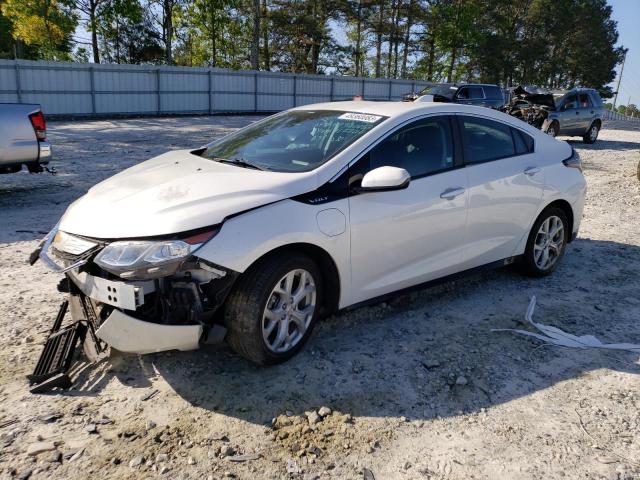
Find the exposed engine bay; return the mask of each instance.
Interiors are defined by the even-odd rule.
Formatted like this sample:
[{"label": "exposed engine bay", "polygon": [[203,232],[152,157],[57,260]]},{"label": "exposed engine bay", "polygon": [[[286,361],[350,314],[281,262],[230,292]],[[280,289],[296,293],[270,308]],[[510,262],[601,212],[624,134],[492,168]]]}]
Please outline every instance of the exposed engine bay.
[{"label": "exposed engine bay", "polygon": [[549,116],[549,112],[557,110],[556,109],[553,93],[550,91],[539,87],[531,86],[518,86],[512,90],[512,98],[510,102],[500,109],[501,111],[520,119],[539,129],[545,130],[545,123]]}]

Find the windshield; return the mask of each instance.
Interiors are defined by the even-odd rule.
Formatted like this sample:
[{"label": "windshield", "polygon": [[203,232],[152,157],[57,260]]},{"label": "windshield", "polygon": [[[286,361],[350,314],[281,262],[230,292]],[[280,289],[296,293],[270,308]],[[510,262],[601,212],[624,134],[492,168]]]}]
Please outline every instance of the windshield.
[{"label": "windshield", "polygon": [[441,85],[438,85],[427,87],[420,92],[421,95],[439,95],[451,98],[456,93],[457,87],[453,85],[445,84]]},{"label": "windshield", "polygon": [[340,151],[370,130],[386,118],[379,115],[327,110],[298,110],[276,115],[254,125],[250,125],[206,148],[201,156],[215,161],[232,162],[242,166],[282,172],[300,172],[313,170],[327,161]]}]

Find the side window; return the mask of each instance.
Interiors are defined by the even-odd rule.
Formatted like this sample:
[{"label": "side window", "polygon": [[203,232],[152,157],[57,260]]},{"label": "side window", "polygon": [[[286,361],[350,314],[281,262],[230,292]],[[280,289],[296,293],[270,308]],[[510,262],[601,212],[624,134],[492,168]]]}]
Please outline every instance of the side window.
[{"label": "side window", "polygon": [[589,108],[591,105],[589,97],[590,96],[586,93],[582,93],[580,94],[579,95],[579,107],[582,108]]},{"label": "side window", "polygon": [[456,95],[456,98],[464,100],[469,99],[469,90],[467,87],[463,87],[459,89]]},{"label": "side window", "polygon": [[515,146],[516,154],[526,154],[534,152],[534,139],[529,135],[515,128],[511,128],[512,133]]},{"label": "side window", "polygon": [[441,116],[423,119],[412,123],[395,132],[373,148],[366,156],[369,160],[369,170],[384,166],[393,166],[406,169],[413,178],[453,167],[454,163],[454,153],[450,119],[446,116]]},{"label": "side window", "polygon": [[502,100],[504,99],[503,94],[500,88],[496,86],[485,86],[484,89],[485,94],[486,98],[491,99],[498,99]]},{"label": "side window", "polygon": [[564,110],[576,109],[577,107],[577,98],[575,94],[573,94],[568,97],[567,98],[564,103]]},{"label": "side window", "polygon": [[476,163],[499,159],[516,155],[516,151],[511,127],[502,123],[482,118],[476,117],[462,116],[463,137],[465,146],[465,158],[467,163]]},{"label": "side window", "polygon": [[468,98],[471,99],[481,99],[485,98],[485,96],[482,87],[469,87],[468,90]]}]

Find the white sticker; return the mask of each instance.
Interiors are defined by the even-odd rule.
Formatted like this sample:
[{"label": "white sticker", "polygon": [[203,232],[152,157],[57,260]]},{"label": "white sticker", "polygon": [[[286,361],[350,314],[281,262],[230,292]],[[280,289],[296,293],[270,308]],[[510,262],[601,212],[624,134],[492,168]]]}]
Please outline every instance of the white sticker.
[{"label": "white sticker", "polygon": [[340,119],[359,121],[370,123],[374,123],[379,120],[382,116],[367,114],[360,113],[356,113],[348,112],[350,113],[345,113],[338,117]]}]

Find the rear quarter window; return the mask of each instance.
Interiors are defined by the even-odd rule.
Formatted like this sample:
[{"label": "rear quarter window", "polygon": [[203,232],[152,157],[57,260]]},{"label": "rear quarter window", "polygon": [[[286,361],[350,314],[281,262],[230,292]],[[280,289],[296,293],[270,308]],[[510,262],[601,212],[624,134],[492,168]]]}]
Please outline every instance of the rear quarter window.
[{"label": "rear quarter window", "polygon": [[534,139],[529,135],[515,128],[511,128],[512,133],[516,152],[517,155],[532,153],[534,152]]}]

